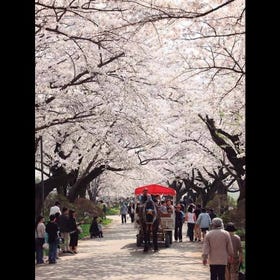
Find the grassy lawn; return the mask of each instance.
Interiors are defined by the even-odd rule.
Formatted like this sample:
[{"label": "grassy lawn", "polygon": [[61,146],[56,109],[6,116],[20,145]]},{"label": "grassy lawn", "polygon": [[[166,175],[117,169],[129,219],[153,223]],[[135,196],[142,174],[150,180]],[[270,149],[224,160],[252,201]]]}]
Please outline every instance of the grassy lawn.
[{"label": "grassy lawn", "polygon": [[107,211],[106,215],[118,215],[120,210],[119,211],[119,207],[112,207],[114,208],[109,208]]}]

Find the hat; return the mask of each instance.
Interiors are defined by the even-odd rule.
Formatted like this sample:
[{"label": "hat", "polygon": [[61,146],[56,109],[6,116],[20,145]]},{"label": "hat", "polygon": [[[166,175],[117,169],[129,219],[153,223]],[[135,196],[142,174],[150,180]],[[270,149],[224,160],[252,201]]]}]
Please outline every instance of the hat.
[{"label": "hat", "polygon": [[213,228],[223,228],[223,222],[221,218],[213,218],[212,223]]},{"label": "hat", "polygon": [[229,232],[233,232],[237,230],[234,225],[234,223],[230,222],[226,225],[225,230]]}]

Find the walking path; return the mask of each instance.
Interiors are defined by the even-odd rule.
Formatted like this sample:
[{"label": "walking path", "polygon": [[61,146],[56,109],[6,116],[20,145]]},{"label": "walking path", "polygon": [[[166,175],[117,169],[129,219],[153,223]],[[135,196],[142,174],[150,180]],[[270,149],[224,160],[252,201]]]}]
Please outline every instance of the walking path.
[{"label": "walking path", "polygon": [[56,264],[46,264],[35,267],[35,280],[51,280],[55,279],[68,280],[91,280],[95,279],[102,280],[176,280],[210,280],[209,266],[203,266],[201,261],[202,243],[190,243],[186,237],[186,223],[183,227],[183,243],[173,243],[169,248],[165,248],[163,243],[159,245],[159,252],[155,253],[152,250],[147,253],[143,253],[143,247],[136,247],[136,230],[130,220],[125,224],[121,224],[120,216],[108,216],[113,220],[111,224],[105,227],[103,231],[104,237],[95,239],[79,240],[78,249],[79,253],[75,255],[63,256],[59,258]]}]

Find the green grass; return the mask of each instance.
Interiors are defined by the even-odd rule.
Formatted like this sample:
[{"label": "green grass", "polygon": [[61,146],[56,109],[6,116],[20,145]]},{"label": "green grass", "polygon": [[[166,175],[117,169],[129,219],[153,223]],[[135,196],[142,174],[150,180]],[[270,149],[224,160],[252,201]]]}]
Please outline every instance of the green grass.
[{"label": "green grass", "polygon": [[82,239],[89,236],[89,232],[90,224],[86,223],[84,224],[82,224],[80,225],[83,231],[83,232],[79,234],[79,239]]},{"label": "green grass", "polygon": [[107,209],[106,215],[115,215],[119,214],[119,207],[116,206],[116,207],[111,208]]}]

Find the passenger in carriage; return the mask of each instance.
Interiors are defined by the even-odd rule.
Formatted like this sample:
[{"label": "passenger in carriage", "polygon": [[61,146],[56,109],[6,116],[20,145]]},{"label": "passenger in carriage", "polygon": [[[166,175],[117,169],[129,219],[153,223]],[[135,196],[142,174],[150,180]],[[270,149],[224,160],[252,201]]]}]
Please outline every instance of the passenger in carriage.
[{"label": "passenger in carriage", "polygon": [[160,204],[159,210],[161,213],[166,214],[168,213],[167,209],[167,205],[165,200],[164,200],[162,201],[161,202],[161,206]]},{"label": "passenger in carriage", "polygon": [[173,214],[174,210],[174,206],[173,206],[171,201],[172,200],[168,199],[166,201],[167,212],[171,214]]}]

